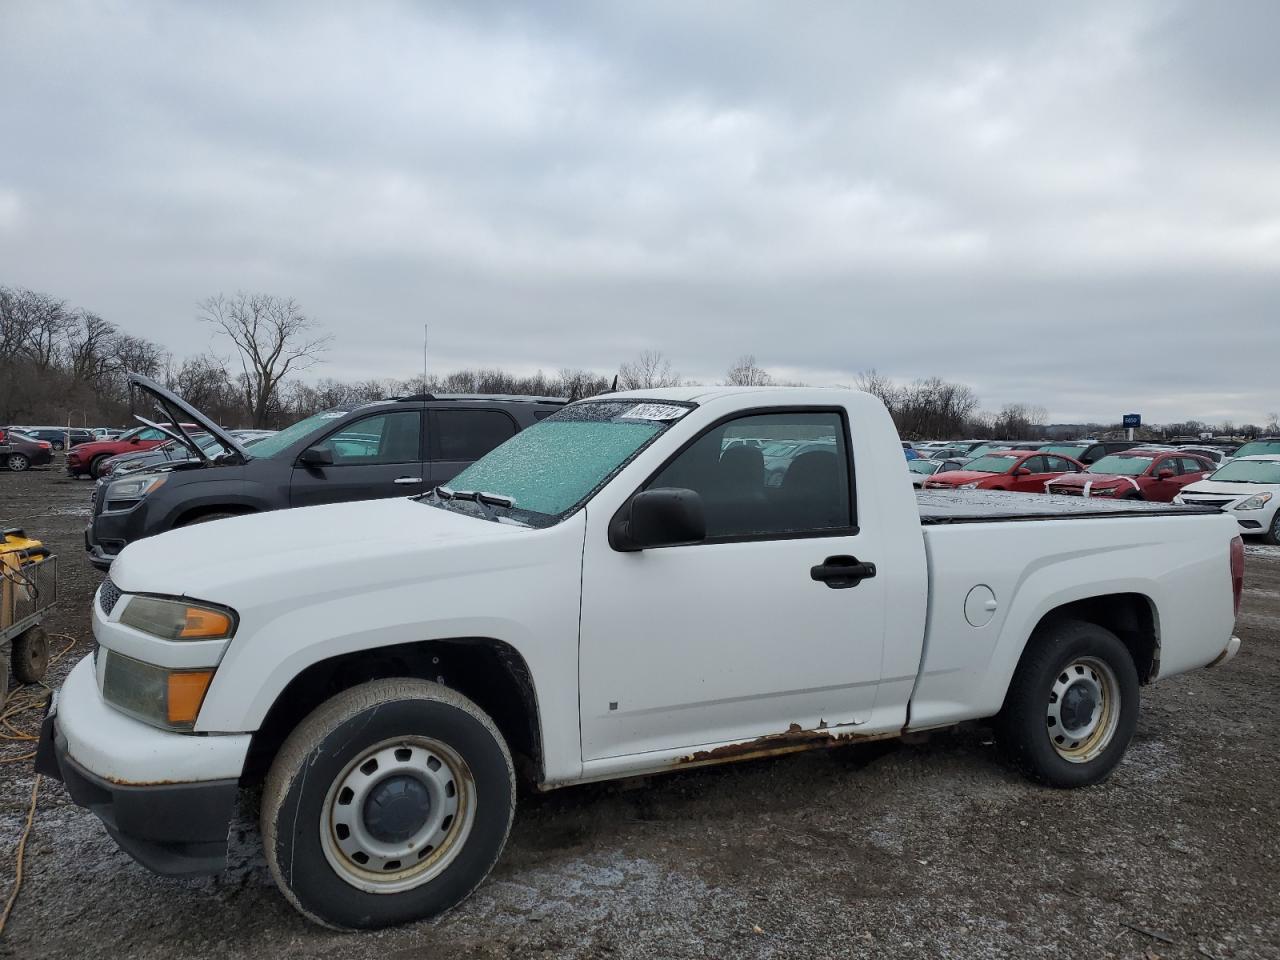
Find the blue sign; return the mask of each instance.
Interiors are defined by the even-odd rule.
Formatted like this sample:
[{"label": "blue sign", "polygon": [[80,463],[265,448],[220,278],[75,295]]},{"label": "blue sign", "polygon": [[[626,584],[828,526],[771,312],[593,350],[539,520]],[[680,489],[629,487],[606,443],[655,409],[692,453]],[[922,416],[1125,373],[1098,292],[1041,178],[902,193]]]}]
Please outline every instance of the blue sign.
[{"label": "blue sign", "polygon": [[1140,414],[1125,414],[1123,417],[1123,428],[1137,428],[1141,426],[1141,418]]}]

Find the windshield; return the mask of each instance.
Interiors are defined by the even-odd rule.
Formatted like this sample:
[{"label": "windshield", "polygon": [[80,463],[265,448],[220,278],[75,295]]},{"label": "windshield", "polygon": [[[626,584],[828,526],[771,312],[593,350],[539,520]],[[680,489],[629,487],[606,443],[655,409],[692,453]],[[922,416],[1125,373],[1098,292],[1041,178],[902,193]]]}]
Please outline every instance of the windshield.
[{"label": "windshield", "polygon": [[1037,448],[1042,452],[1069,456],[1077,459],[1088,449],[1088,445],[1074,444],[1050,444]]},{"label": "windshield", "polygon": [[1223,481],[1264,484],[1280,484],[1280,460],[1236,460],[1220,468],[1209,479],[1215,481]]},{"label": "windshield", "polygon": [[930,475],[937,471],[941,464],[940,462],[921,459],[907,462],[908,468],[911,472]]},{"label": "windshield", "polygon": [[290,446],[297,441],[307,436],[321,427],[345,416],[350,411],[338,410],[329,410],[312,415],[276,433],[266,437],[253,445],[253,456],[265,458],[274,456]]},{"label": "windshield", "polygon": [[1280,439],[1254,441],[1246,444],[1237,450],[1235,456],[1240,457],[1273,454],[1280,454]]},{"label": "windshield", "polygon": [[989,455],[976,457],[964,465],[963,470],[970,471],[992,473],[1004,473],[1011,469],[1019,458],[1015,455]]},{"label": "windshield", "polygon": [[1138,476],[1144,474],[1152,464],[1154,458],[1150,457],[1111,455],[1102,458],[1088,468],[1088,472],[1096,474],[1131,476]]},{"label": "windshield", "polygon": [[[690,410],[682,404],[637,402],[633,400],[595,400],[574,404],[522,432],[458,474],[446,486],[455,493],[482,492],[512,499],[514,518],[545,526],[579,505],[649,443]],[[433,499],[430,503],[472,513],[479,509],[468,502]]]}]

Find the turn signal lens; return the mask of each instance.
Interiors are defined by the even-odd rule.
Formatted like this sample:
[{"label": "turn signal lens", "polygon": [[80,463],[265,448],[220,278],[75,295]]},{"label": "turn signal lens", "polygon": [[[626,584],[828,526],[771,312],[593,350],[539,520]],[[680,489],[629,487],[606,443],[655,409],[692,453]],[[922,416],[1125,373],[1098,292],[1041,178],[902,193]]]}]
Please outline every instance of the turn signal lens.
[{"label": "turn signal lens", "polygon": [[179,634],[179,639],[214,639],[228,636],[232,627],[232,620],[226,613],[200,607],[186,606],[185,611],[185,623]]},{"label": "turn signal lens", "polygon": [[213,670],[172,672],[168,675],[167,706],[167,722],[173,726],[184,726],[194,724],[206,693],[214,675]]}]

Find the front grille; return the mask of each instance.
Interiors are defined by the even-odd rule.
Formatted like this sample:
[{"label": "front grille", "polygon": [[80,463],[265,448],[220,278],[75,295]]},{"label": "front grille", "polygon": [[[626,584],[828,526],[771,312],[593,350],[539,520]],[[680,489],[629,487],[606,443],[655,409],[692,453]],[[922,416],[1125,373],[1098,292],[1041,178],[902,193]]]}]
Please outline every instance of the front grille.
[{"label": "front grille", "polygon": [[109,577],[103,583],[99,592],[99,605],[105,615],[109,616],[122,595],[121,591]]},{"label": "front grille", "polygon": [[1183,504],[1223,508],[1227,506],[1233,501],[1230,499],[1221,500],[1199,499],[1193,499],[1183,496],[1182,500]]},{"label": "front grille", "polygon": [[98,480],[95,485],[93,504],[93,515],[96,516],[102,512],[103,504],[105,497],[107,485],[106,481]]},{"label": "front grille", "polygon": [[1048,486],[1047,492],[1054,495],[1083,496],[1083,488],[1079,487],[1063,486]]}]

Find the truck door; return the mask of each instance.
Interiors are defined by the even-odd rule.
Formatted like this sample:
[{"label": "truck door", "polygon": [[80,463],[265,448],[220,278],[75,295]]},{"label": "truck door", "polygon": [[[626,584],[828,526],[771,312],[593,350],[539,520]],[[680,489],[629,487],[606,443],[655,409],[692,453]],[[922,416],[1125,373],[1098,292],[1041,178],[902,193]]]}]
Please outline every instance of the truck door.
[{"label": "truck door", "polygon": [[[840,410],[806,408],[798,411],[736,416],[706,429],[645,483],[644,488],[678,487],[698,492],[707,516],[708,538],[699,544],[626,552],[615,551],[608,542],[609,516],[589,514],[584,552],[580,646],[580,704],[583,759],[588,760],[824,729],[834,734],[853,732],[871,714],[881,673],[885,610],[884,580],[863,564],[877,561],[879,537],[859,532],[846,415]],[[760,439],[760,445],[733,441]]]},{"label": "truck door", "polygon": [[321,466],[310,466],[300,462],[295,464],[290,479],[290,502],[292,507],[417,494],[426,491],[426,479],[422,451],[423,418],[421,409],[408,409],[377,413],[348,423],[313,446],[329,451],[334,462]]}]

